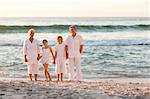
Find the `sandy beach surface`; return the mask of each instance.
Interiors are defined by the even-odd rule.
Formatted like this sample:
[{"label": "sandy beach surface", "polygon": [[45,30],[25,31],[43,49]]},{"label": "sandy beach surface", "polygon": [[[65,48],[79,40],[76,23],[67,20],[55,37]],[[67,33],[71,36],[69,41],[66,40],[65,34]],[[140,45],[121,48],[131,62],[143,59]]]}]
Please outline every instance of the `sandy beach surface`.
[{"label": "sandy beach surface", "polygon": [[42,80],[36,81],[22,80],[18,80],[14,79],[8,80],[2,79],[4,80],[0,80],[0,99],[150,99],[150,80],[146,79],[111,79],[91,80],[85,80],[81,82],[75,82],[77,81],[71,82],[66,80],[62,82],[56,82],[55,80],[51,82],[49,82]]}]

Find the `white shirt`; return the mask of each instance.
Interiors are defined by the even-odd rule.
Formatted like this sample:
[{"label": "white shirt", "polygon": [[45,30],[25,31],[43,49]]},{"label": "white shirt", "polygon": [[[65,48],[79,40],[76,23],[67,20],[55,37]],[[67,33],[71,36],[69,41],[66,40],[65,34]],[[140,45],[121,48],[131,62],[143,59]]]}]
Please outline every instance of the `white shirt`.
[{"label": "white shirt", "polygon": [[83,38],[79,35],[77,35],[73,38],[72,36],[68,36],[68,38],[66,40],[66,45],[68,46],[68,50],[69,58],[78,57],[82,56],[81,55],[80,50],[80,46],[83,45]]},{"label": "white shirt", "polygon": [[32,44],[31,42],[28,38],[26,41],[24,41],[23,47],[24,51],[24,55],[27,55],[28,64],[37,64],[38,63],[37,56],[38,58],[38,54],[40,54],[40,50],[38,42],[36,39],[33,39]]},{"label": "white shirt", "polygon": [[57,53],[57,57],[56,58],[57,60],[62,59],[62,60],[66,59],[65,44],[63,43],[61,44],[59,44],[55,46],[55,50]]}]

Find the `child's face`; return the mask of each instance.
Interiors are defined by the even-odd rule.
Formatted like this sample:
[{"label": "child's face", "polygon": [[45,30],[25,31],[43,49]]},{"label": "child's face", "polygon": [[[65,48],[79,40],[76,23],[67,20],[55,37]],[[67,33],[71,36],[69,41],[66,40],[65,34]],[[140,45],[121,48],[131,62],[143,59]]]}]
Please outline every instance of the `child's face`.
[{"label": "child's face", "polygon": [[57,40],[60,45],[62,42],[62,38],[58,38],[58,40]]},{"label": "child's face", "polygon": [[48,44],[48,42],[44,41],[43,44],[45,46],[49,45]]}]

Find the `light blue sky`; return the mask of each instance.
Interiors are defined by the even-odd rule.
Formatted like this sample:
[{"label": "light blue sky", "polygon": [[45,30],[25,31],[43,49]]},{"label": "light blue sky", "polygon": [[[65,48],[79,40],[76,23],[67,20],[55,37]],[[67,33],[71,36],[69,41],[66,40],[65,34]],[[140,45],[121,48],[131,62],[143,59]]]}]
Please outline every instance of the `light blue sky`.
[{"label": "light blue sky", "polygon": [[0,17],[116,17],[116,16],[120,17],[124,16],[137,17],[150,17],[150,0],[0,0]]}]

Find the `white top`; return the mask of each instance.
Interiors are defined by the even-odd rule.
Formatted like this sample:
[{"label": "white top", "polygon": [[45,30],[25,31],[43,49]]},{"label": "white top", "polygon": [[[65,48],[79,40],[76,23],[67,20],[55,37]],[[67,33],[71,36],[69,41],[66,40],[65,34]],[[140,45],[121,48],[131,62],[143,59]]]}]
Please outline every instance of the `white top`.
[{"label": "white top", "polygon": [[68,47],[68,50],[69,58],[77,57],[81,57],[80,49],[80,45],[83,45],[83,39],[80,35],[76,35],[74,38],[70,35],[71,36],[67,36],[69,37],[67,38],[65,43]]},{"label": "white top", "polygon": [[44,64],[45,63],[49,63],[50,61],[50,51],[49,47],[47,48],[42,48],[42,63]]},{"label": "white top", "polygon": [[55,50],[57,53],[56,61],[57,60],[61,59],[64,60],[66,59],[65,44],[63,42],[62,44],[58,44],[55,46]]},{"label": "white top", "polygon": [[36,39],[33,39],[32,44],[31,42],[28,38],[26,41],[24,41],[23,47],[24,51],[24,55],[27,55],[28,64],[38,64],[38,60],[37,59],[39,53],[40,55],[40,50],[38,42]]}]

